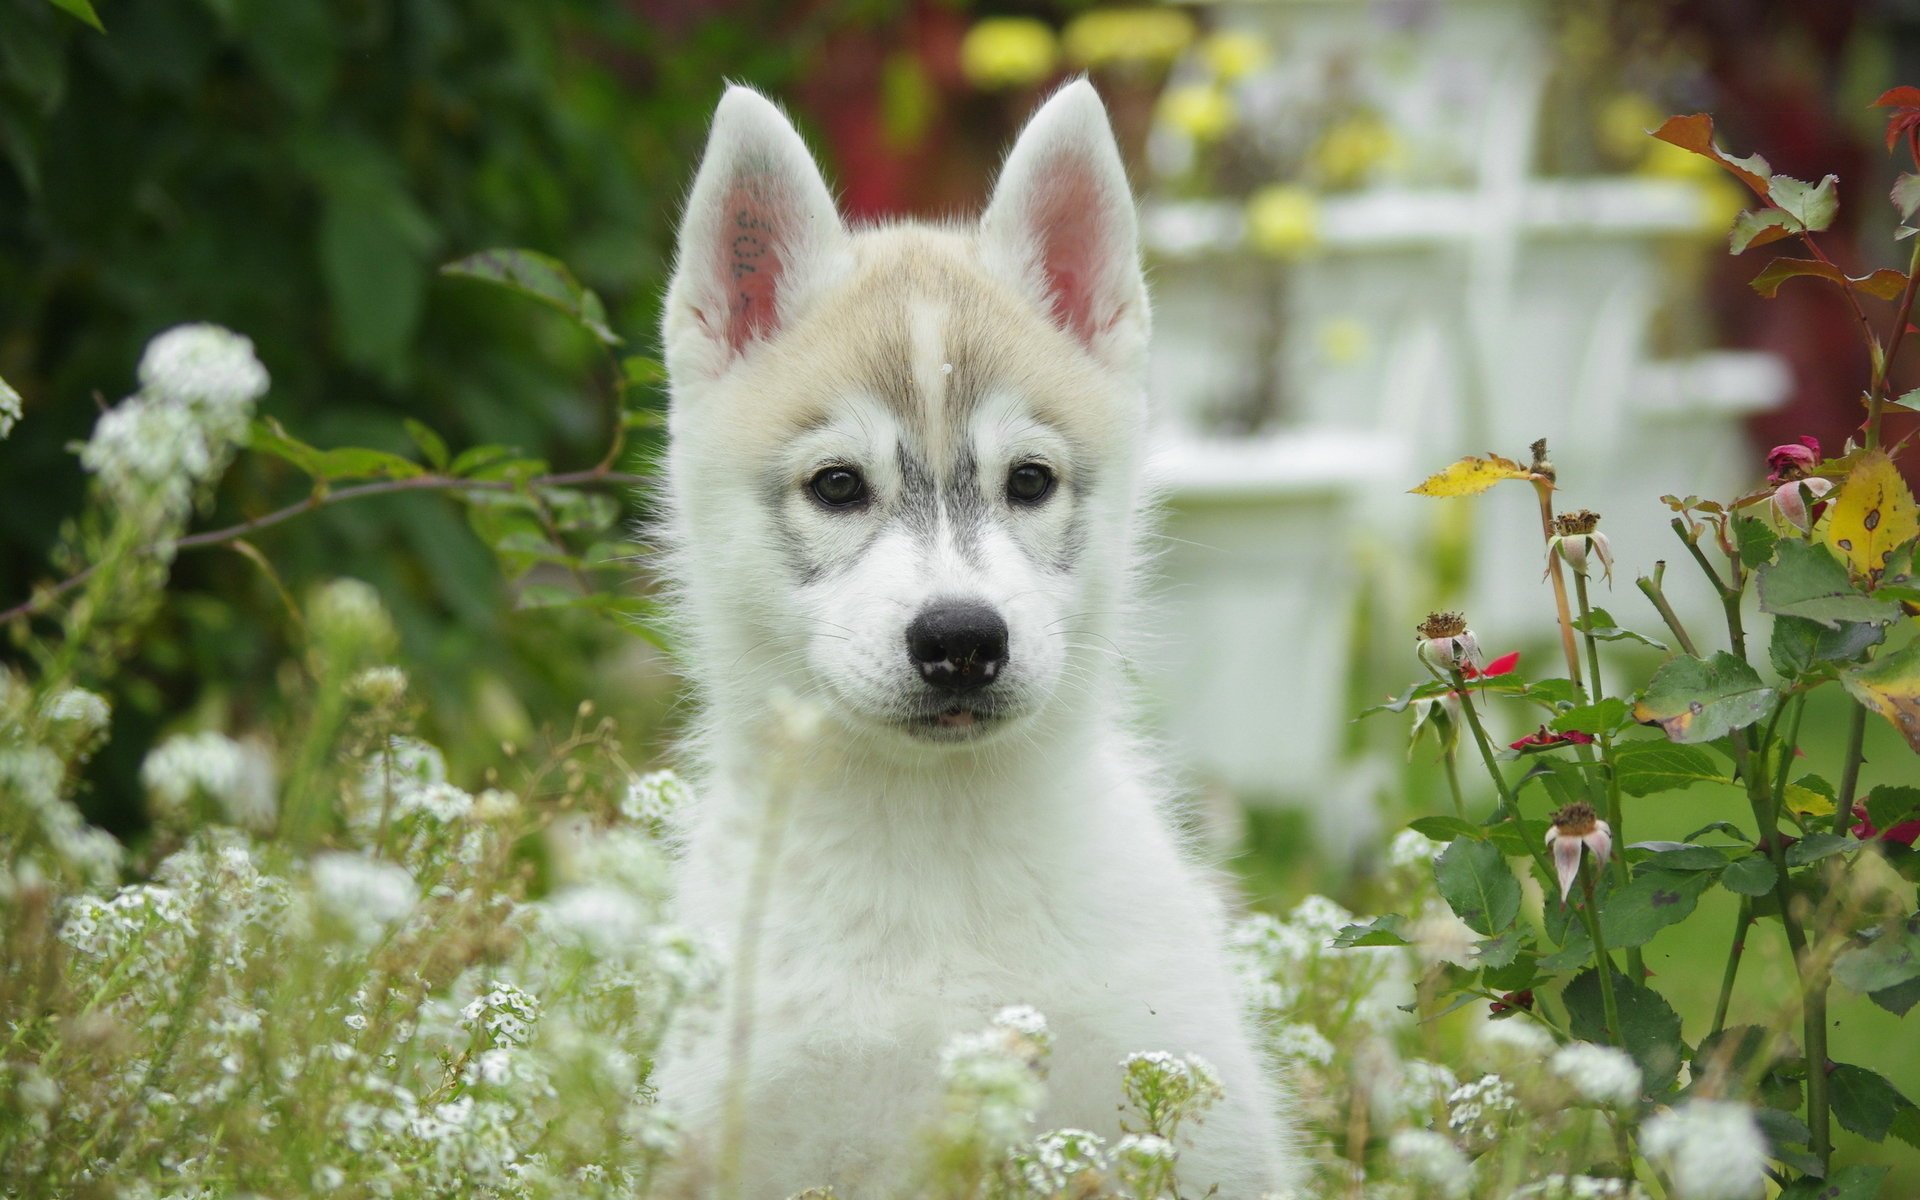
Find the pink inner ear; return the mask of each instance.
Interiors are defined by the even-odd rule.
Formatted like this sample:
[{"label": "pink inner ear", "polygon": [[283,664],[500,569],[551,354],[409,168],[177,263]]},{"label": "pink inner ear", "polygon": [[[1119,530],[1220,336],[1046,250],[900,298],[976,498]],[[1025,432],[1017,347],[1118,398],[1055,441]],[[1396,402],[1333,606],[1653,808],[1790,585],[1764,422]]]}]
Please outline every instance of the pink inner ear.
[{"label": "pink inner ear", "polygon": [[730,348],[737,353],[776,327],[778,288],[783,271],[780,221],[783,206],[776,201],[768,179],[748,177],[738,180],[727,190],[718,249],[720,273],[729,290],[726,335]]},{"label": "pink inner ear", "polygon": [[1055,163],[1034,199],[1030,220],[1040,244],[1042,266],[1055,319],[1086,344],[1099,332],[1094,306],[1105,236],[1099,189],[1091,163],[1075,157]]}]

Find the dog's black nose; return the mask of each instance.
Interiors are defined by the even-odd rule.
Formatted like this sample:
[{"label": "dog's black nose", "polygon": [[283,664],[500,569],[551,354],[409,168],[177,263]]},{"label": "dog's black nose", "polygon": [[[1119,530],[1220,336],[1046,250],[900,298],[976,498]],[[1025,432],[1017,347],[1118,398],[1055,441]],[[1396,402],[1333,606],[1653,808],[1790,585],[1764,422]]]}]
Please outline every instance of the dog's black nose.
[{"label": "dog's black nose", "polygon": [[978,602],[939,602],[924,608],[905,630],[909,657],[929,685],[956,692],[982,688],[992,683],[1008,661],[1008,628],[1004,620],[994,609]]}]

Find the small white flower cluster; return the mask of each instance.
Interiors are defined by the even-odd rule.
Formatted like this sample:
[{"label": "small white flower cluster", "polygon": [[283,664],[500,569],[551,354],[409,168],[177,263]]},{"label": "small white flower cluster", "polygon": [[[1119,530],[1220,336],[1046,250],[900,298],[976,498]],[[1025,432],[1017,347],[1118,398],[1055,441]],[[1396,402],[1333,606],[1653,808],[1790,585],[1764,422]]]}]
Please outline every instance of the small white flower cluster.
[{"label": "small white flower cluster", "polygon": [[362,854],[345,852],[327,852],[314,856],[309,868],[315,894],[325,912],[346,928],[354,940],[364,945],[376,942],[414,910],[419,898],[418,885],[403,867]]},{"label": "small white flower cluster", "polygon": [[448,781],[446,762],[440,750],[429,743],[406,735],[392,735],[382,747],[369,755],[361,774],[357,804],[350,805],[347,814],[349,825],[364,835],[385,824],[394,825],[416,817],[428,823],[443,825],[464,820],[474,809],[474,797]]},{"label": "small white flower cluster", "polygon": [[954,1035],[942,1049],[939,1068],[952,1116],[969,1127],[965,1132],[992,1147],[1010,1147],[1028,1132],[1044,1095],[1043,1078],[1046,1059],[1051,1047],[1051,1035],[1041,1014],[1028,1006],[1003,1008],[985,1030]]},{"label": "small white flower cluster", "polygon": [[23,402],[20,393],[0,377],[0,439],[5,439],[24,414]]},{"label": "small white flower cluster", "polygon": [[1561,1047],[1552,1055],[1551,1066],[1554,1073],[1569,1083],[1582,1100],[1601,1107],[1626,1108],[1638,1103],[1642,1082],[1641,1070],[1631,1057],[1616,1048],[1584,1042],[1576,1042]]},{"label": "small white flower cluster", "polygon": [[1040,1135],[1014,1153],[1011,1160],[1022,1181],[1031,1192],[1043,1196],[1062,1194],[1079,1194],[1073,1190],[1082,1184],[1097,1180],[1109,1167],[1109,1157],[1104,1140],[1091,1132],[1070,1128],[1051,1131]]},{"label": "small white flower cluster", "polygon": [[684,811],[688,798],[688,790],[677,774],[668,770],[658,770],[631,777],[619,805],[619,813],[625,820],[651,828],[661,828],[678,812]]},{"label": "small white flower cluster", "polygon": [[1647,1193],[1636,1183],[1629,1180],[1581,1175],[1552,1174],[1535,1183],[1524,1186],[1513,1192],[1511,1200],[1647,1200]]},{"label": "small white flower cluster", "polygon": [[1389,1154],[1401,1171],[1451,1200],[1460,1200],[1468,1195],[1472,1182],[1472,1166],[1466,1157],[1447,1136],[1428,1130],[1405,1129],[1395,1132],[1389,1142]]},{"label": "small white flower cluster", "polygon": [[[278,809],[273,762],[264,747],[254,742],[242,743],[215,731],[171,736],[150,752],[142,764],[141,779],[153,802],[154,816],[179,824],[212,815],[241,827],[263,831],[272,827]],[[213,813],[196,812],[192,806],[197,798],[213,802]]]},{"label": "small white flower cluster", "polygon": [[1134,1052],[1122,1060],[1123,1085],[1129,1104],[1144,1117],[1149,1132],[1171,1136],[1183,1121],[1203,1119],[1206,1111],[1224,1097],[1224,1090],[1216,1069],[1204,1059],[1196,1055],[1177,1056],[1163,1051]]},{"label": "small white flower cluster", "polygon": [[107,701],[99,694],[83,688],[71,687],[60,690],[47,698],[42,711],[48,720],[72,725],[90,735],[104,731],[110,721],[111,710]]},{"label": "small white flower cluster", "polygon": [[81,454],[82,465],[98,477],[108,496],[125,512],[144,514],[165,523],[184,519],[197,492],[225,469],[234,446],[244,438],[256,402],[267,390],[269,380],[248,339],[217,326],[202,324],[171,328],[150,342],[139,368],[142,390],[102,415]]},{"label": "small white flower cluster", "polygon": [[1516,1102],[1512,1086],[1498,1075],[1489,1073],[1475,1081],[1456,1088],[1447,1098],[1449,1128],[1457,1138],[1470,1146],[1482,1146],[1492,1143],[1499,1135],[1515,1112]]},{"label": "small white flower cluster", "polygon": [[1646,1155],[1666,1169],[1677,1200],[1757,1200],[1765,1186],[1767,1144],[1750,1108],[1738,1102],[1692,1099],[1650,1118],[1641,1126],[1640,1143]]},{"label": "small white flower cluster", "polygon": [[540,1003],[536,996],[506,981],[494,979],[484,994],[477,997],[461,1010],[462,1022],[494,1047],[526,1045],[540,1016]]}]

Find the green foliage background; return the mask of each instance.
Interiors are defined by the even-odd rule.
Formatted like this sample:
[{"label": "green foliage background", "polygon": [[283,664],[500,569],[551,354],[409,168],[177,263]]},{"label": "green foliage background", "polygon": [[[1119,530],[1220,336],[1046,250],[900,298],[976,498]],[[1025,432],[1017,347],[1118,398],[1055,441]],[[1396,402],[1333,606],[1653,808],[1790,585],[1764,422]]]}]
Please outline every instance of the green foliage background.
[{"label": "green foliage background", "polygon": [[[723,78],[780,88],[824,29],[884,15],[885,4],[817,11],[799,26],[779,3],[683,10],[666,26],[615,0],[105,0],[103,36],[42,0],[0,0],[0,373],[25,395],[28,415],[0,455],[0,598],[10,604],[52,573],[47,560],[65,516],[78,510],[84,481],[68,448],[124,390],[146,339],[180,321],[215,320],[252,337],[275,382],[262,410],[307,442],[412,451],[401,421],[421,419],[454,445],[505,442],[563,468],[590,465],[608,439],[608,382],[595,346],[567,321],[501,291],[437,277],[439,263],[493,245],[527,246],[562,258],[602,297],[633,350],[648,351],[679,198]],[[499,570],[453,504],[438,498],[391,497],[342,506],[261,534],[260,545],[296,596],[314,578],[347,573],[376,584],[397,616],[433,735],[470,769],[586,695],[620,706],[637,735],[650,718],[633,685],[652,670],[636,643],[584,614],[512,615]],[[239,729],[273,711],[287,625],[276,585],[238,553],[183,554],[167,602],[113,697],[117,729],[94,772],[93,815],[123,833],[138,820],[137,755],[163,724],[209,705]],[[251,454],[227,477],[212,521],[239,520],[300,497],[305,481],[286,464]]]}]

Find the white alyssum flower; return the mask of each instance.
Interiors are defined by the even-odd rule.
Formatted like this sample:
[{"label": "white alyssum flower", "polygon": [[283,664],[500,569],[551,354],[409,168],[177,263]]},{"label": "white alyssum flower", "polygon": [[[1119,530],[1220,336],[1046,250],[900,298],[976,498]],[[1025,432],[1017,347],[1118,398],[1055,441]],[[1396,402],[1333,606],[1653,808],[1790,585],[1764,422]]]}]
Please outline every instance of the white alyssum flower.
[{"label": "white alyssum flower", "polygon": [[348,681],[347,690],[349,695],[371,704],[386,705],[396,703],[405,695],[409,685],[407,673],[401,667],[386,665],[365,668]]},{"label": "white alyssum flower", "polygon": [[176,326],[150,340],[138,368],[138,376],[145,392],[197,408],[217,437],[235,441],[243,434],[255,403],[269,388],[269,378],[249,339],[217,325],[202,323]]},{"label": "white alyssum flower", "polygon": [[1584,1042],[1575,1042],[1559,1048],[1551,1058],[1551,1067],[1555,1074],[1568,1082],[1583,1100],[1604,1107],[1629,1107],[1638,1101],[1642,1082],[1642,1072],[1632,1058],[1617,1048]]},{"label": "white alyssum flower", "polygon": [[343,852],[327,852],[314,856],[309,869],[315,891],[323,909],[349,927],[360,941],[373,942],[390,926],[409,916],[418,901],[418,885],[403,867],[359,854]]},{"label": "white alyssum flower", "polygon": [[1642,1126],[1640,1141],[1646,1155],[1664,1166],[1672,1181],[1676,1200],[1754,1200],[1762,1194],[1767,1144],[1750,1108],[1737,1102],[1695,1099],[1649,1118]]},{"label": "white alyssum flower", "polygon": [[563,943],[577,946],[598,957],[639,955],[648,952],[652,913],[632,893],[622,888],[596,882],[560,888],[537,905],[546,926]]},{"label": "white alyssum flower", "polygon": [[663,824],[677,811],[682,810],[688,798],[688,790],[677,774],[669,770],[657,770],[630,778],[619,806],[620,816],[634,823],[652,826]]},{"label": "white alyssum flower", "polygon": [[1490,1144],[1497,1138],[1515,1108],[1515,1096],[1512,1086],[1497,1074],[1488,1073],[1475,1081],[1456,1088],[1447,1098],[1449,1129],[1460,1139],[1476,1145]]},{"label": "white alyssum flower", "polygon": [[1539,1181],[1512,1192],[1512,1200],[1647,1200],[1647,1194],[1635,1181],[1579,1175],[1551,1174]]},{"label": "white alyssum flower", "polygon": [[464,1007],[461,1012],[462,1022],[470,1029],[483,1034],[494,1048],[526,1044],[541,1014],[539,997],[507,981],[495,979],[489,985],[487,990]]},{"label": "white alyssum flower", "polygon": [[277,808],[273,767],[269,755],[258,743],[242,743],[215,731],[171,736],[149,753],[141,768],[141,779],[153,799],[156,815],[194,817],[188,806],[197,795],[214,801],[221,816],[233,824],[261,830],[272,825]]},{"label": "white alyssum flower", "polygon": [[1014,1155],[1013,1162],[1030,1190],[1039,1195],[1050,1196],[1069,1191],[1083,1174],[1103,1172],[1108,1165],[1107,1150],[1102,1138],[1088,1131],[1066,1128],[1041,1134]]},{"label": "white alyssum flower", "polygon": [[5,439],[24,414],[23,402],[20,393],[4,380],[0,378],[0,439]]},{"label": "white alyssum flower", "polygon": [[1011,1145],[1025,1134],[1043,1097],[1042,1073],[1052,1037],[1038,1011],[1022,1006],[1001,1009],[987,1030],[954,1035],[941,1050],[940,1073],[954,1114],[972,1125],[971,1132],[991,1145]]},{"label": "white alyssum flower", "polygon": [[110,720],[111,710],[107,701],[97,693],[78,687],[67,687],[49,696],[43,704],[43,714],[49,721],[69,723],[87,734],[97,733],[105,729]]},{"label": "white alyssum flower", "polygon": [[1459,1199],[1467,1196],[1472,1180],[1471,1164],[1463,1153],[1444,1135],[1429,1130],[1404,1129],[1394,1133],[1389,1144],[1390,1156],[1403,1172],[1427,1185],[1442,1196]]}]

